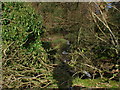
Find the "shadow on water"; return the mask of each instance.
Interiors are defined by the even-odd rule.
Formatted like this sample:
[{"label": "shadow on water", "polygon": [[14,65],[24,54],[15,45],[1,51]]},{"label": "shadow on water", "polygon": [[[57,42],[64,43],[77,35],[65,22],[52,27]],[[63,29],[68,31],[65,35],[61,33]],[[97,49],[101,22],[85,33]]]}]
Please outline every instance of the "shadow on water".
[{"label": "shadow on water", "polygon": [[[57,52],[57,50],[52,49],[54,50],[50,50],[51,46],[51,43],[49,42],[44,42],[46,41],[42,42],[43,45],[45,50],[49,50],[47,51],[48,55],[49,60],[50,58],[51,63],[56,64],[57,62],[57,66],[54,67],[53,74],[53,78],[55,79],[59,89],[63,89],[64,87],[64,89],[68,88],[68,90],[71,86],[72,88],[72,74],[74,73],[70,72],[72,68],[65,62],[63,61],[68,59],[65,59],[66,55],[67,57],[67,52],[65,51],[64,50],[62,54],[61,54]],[[61,59],[58,59],[58,56],[57,59],[53,56],[57,54],[60,55]]]},{"label": "shadow on water", "polygon": [[72,73],[70,72],[71,68],[69,65],[63,62],[62,63],[56,66],[53,71],[53,78],[55,79],[59,89],[63,88],[61,89],[65,88],[69,88],[72,87]]}]

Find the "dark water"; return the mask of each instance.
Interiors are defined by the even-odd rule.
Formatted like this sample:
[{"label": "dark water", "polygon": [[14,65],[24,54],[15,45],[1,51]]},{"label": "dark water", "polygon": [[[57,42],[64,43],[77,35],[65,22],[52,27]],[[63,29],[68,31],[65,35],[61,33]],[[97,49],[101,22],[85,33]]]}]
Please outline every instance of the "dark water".
[{"label": "dark water", "polygon": [[73,85],[72,80],[72,74],[74,73],[70,72],[71,68],[68,64],[64,63],[62,63],[58,65],[54,68],[53,73],[53,78],[55,79],[58,86],[58,88],[67,88],[72,87],[72,83]]}]

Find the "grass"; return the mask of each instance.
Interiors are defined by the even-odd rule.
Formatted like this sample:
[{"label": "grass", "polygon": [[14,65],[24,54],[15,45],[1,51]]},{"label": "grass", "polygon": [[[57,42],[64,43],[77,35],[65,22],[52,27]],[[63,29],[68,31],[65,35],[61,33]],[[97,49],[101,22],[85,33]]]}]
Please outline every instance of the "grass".
[{"label": "grass", "polygon": [[120,82],[115,81],[103,82],[102,79],[98,78],[99,79],[85,79],[75,78],[73,81],[73,86],[76,85],[77,86],[81,86],[91,88],[119,88]]},{"label": "grass", "polygon": [[[76,86],[90,88],[110,88],[110,90],[111,90],[114,89],[112,90],[119,88],[120,86],[120,82],[115,81],[103,82],[102,79],[98,78],[99,79],[84,79],[77,78],[73,79],[72,83],[73,81],[73,85],[71,86]],[[55,83],[52,84],[47,87],[48,88],[58,88],[57,84]],[[55,81],[54,80],[54,82],[55,82]]]}]

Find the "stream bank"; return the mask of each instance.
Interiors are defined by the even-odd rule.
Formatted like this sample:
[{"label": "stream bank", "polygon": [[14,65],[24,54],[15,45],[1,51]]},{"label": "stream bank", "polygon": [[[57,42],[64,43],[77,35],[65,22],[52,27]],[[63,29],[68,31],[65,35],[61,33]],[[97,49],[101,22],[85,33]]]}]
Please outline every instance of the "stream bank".
[{"label": "stream bank", "polygon": [[[74,70],[79,72],[80,71],[83,75],[83,70],[84,70],[93,75],[93,74],[97,74],[95,76],[95,78],[102,77],[101,70],[106,70],[104,71],[111,69],[116,65],[112,64],[111,63],[111,59],[109,58],[108,57],[112,57],[109,55],[108,54],[110,49],[106,49],[106,44],[105,42],[101,42],[98,38],[98,36],[102,36],[103,39],[104,37],[96,27],[93,22],[89,20],[90,17],[85,7],[84,11],[85,9],[86,11],[86,12],[83,11],[82,13],[78,11],[76,10],[78,9],[73,10],[73,11],[67,8],[68,7],[64,8],[63,7],[68,5],[69,7],[69,4],[63,4],[63,6],[62,7],[60,3],[52,3],[48,5],[47,3],[44,3],[37,6],[41,6],[40,7],[39,13],[43,16],[44,27],[45,25],[46,27],[45,35],[41,38],[42,43],[43,41],[43,46],[46,50],[48,53],[48,59],[50,59],[51,63],[54,64],[58,64],[58,67],[63,61],[71,67],[74,67]],[[71,44],[69,45],[67,44],[68,41]],[[110,74],[109,76],[112,77],[113,74]],[[115,53],[114,52],[112,49],[111,52]],[[114,54],[112,58],[116,56]],[[86,16],[88,18],[83,18]],[[107,53],[105,52],[103,51],[107,51]],[[107,54],[107,58],[106,58],[105,54],[106,56]],[[105,60],[108,59],[107,62]],[[107,72],[107,77],[108,75],[108,73]],[[101,47],[104,46],[104,48]],[[83,65],[80,64],[83,63]],[[47,6],[49,7],[44,7]],[[98,59],[101,58],[103,59]],[[103,60],[104,62],[101,61]],[[111,67],[108,66],[110,65]],[[45,43],[46,41],[46,45]],[[100,56],[99,54],[100,52]],[[104,52],[104,56],[103,54]]]}]

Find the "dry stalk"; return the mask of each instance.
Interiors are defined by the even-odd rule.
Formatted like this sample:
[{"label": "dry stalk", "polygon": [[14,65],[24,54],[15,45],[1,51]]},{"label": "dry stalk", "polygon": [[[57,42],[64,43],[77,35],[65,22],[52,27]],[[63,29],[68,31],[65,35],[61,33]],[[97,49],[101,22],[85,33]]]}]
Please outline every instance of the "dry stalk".
[{"label": "dry stalk", "polygon": [[114,40],[115,45],[114,46],[118,45],[118,42],[115,36],[110,28],[106,22],[106,19],[105,22],[100,19],[96,14],[92,12],[92,13],[96,18],[97,16],[97,19],[103,23],[103,24],[109,31]]},{"label": "dry stalk", "polygon": [[15,42],[13,42],[9,44],[6,49],[3,50],[3,52],[4,56],[8,56],[6,54],[7,49]]},{"label": "dry stalk", "polygon": [[93,19],[97,26],[104,36],[108,39],[107,35],[105,34],[97,22],[95,17],[94,14],[96,15],[93,11],[92,14]]},{"label": "dry stalk", "polygon": [[[98,8],[102,17],[102,19],[100,17],[98,17],[98,15],[94,13],[93,11],[90,12],[92,13],[92,16],[96,24],[97,22],[95,18],[96,17],[108,30],[110,32],[111,39],[113,40],[111,41],[114,46],[117,48],[115,49],[117,54],[118,54],[118,48],[119,48],[119,44],[118,41],[115,35],[114,34],[109,26],[108,23],[104,15],[103,11],[101,9],[99,6]],[[97,24],[98,27],[99,29],[103,34],[106,37],[105,33],[101,30],[100,26]],[[107,39],[109,40],[107,36]],[[95,3],[97,5],[97,4]],[[102,19],[104,19],[102,20]]]}]

